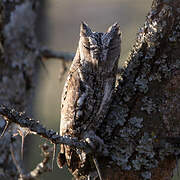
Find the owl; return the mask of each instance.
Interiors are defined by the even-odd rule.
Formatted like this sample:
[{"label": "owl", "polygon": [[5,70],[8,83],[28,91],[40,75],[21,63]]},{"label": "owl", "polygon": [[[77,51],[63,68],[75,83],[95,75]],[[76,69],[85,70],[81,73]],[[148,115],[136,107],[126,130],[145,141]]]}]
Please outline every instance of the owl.
[{"label": "owl", "polygon": [[[100,138],[99,129],[103,122],[103,120],[106,116],[112,99],[112,94],[114,90],[115,86],[118,63],[120,55],[121,36],[120,27],[117,23],[108,28],[107,32],[103,33],[92,31],[84,21],[80,27],[80,38],[77,50],[68,74],[67,80],[66,80],[62,96],[61,105],[61,111],[60,134],[62,136],[68,136],[82,140],[90,137],[90,138],[96,137]],[[94,168],[91,162],[91,157],[82,152],[79,152],[71,147],[63,144],[60,147],[60,152],[57,159],[59,167],[63,167],[65,163],[72,174],[75,174],[77,180],[80,175],[87,174],[88,169]]]}]

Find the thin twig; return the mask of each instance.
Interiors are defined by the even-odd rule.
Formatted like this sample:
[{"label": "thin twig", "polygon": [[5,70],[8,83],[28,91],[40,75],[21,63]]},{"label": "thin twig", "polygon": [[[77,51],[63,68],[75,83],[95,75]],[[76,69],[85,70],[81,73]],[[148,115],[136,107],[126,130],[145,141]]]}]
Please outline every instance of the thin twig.
[{"label": "thin twig", "polygon": [[[52,158],[52,148],[50,148],[46,143],[41,146],[41,150],[43,153],[44,158],[42,162],[41,162],[30,172],[25,174],[24,172],[24,174],[20,174],[20,176],[18,180],[34,180],[38,178],[39,176],[45,172],[50,172],[51,170],[50,165],[50,161]],[[16,166],[18,166],[18,165],[17,163]],[[16,167],[18,168],[20,167]]]},{"label": "thin twig", "polygon": [[7,121],[6,120],[6,124],[4,128],[2,134],[1,132],[0,139],[3,135],[4,137],[4,134],[6,131],[10,123]]},{"label": "thin twig", "polygon": [[57,145],[55,143],[53,146],[53,154],[52,161],[52,165],[51,166],[53,171],[55,157],[56,153]]},{"label": "thin twig", "polygon": [[20,168],[19,164],[16,159],[15,156],[13,148],[13,146],[14,145],[10,144],[10,150],[12,158],[13,161],[21,177],[23,174],[21,167]]},{"label": "thin twig", "polygon": [[62,61],[62,68],[60,68],[59,77],[60,82],[61,81],[63,76],[64,76],[67,70],[66,63],[65,61]]},{"label": "thin twig", "polygon": [[39,177],[43,172],[47,172],[51,171],[50,164],[49,166],[50,161],[52,158],[52,150],[46,143],[41,146],[41,150],[43,153],[44,158],[42,162],[37,165],[35,169],[30,172],[30,173],[26,175],[26,179],[37,179],[37,177]]},{"label": "thin twig", "polygon": [[21,160],[23,160],[24,152],[23,153],[24,147],[24,141],[25,137],[23,136],[21,136],[21,142],[22,140],[21,145]]},{"label": "thin twig", "polygon": [[98,175],[100,180],[104,180],[102,178],[102,173],[101,175],[99,164],[96,158],[93,156],[94,165],[95,165]]}]

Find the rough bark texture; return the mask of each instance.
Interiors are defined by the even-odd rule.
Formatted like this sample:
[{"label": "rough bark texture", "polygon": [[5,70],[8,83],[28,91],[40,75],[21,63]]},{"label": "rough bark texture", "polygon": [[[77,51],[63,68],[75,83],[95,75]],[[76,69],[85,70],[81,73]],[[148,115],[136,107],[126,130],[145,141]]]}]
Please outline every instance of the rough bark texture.
[{"label": "rough bark texture", "polygon": [[[175,147],[171,144],[173,139],[167,138],[179,136],[180,132],[179,126],[180,108],[180,91],[179,87],[180,83],[180,50],[180,23],[180,0],[173,1],[153,0],[152,8],[148,15],[145,23],[138,33],[136,42],[126,63],[127,64],[117,87],[110,113],[107,118],[106,126],[102,130],[102,134],[110,148],[112,161],[121,168],[112,175],[116,176],[112,179],[125,179],[126,176],[120,169],[126,171],[128,176],[127,179],[136,179],[135,173],[138,179],[171,179],[173,169],[175,166],[175,155],[173,158],[172,154],[176,155],[179,154],[179,149]],[[103,174],[106,174],[108,164],[104,163],[103,170]],[[110,166],[114,168],[114,164]]]},{"label": "rough bark texture", "polygon": [[[0,1],[0,67],[0,104],[4,104],[10,107],[13,107],[20,111],[29,111],[30,105],[29,103],[32,97],[35,85],[34,77],[35,77],[36,66],[35,65],[37,61],[37,54],[35,53],[37,46],[36,40],[34,32],[34,27],[36,16],[33,10],[32,4],[28,2],[24,3],[24,1],[10,1]],[[17,136],[12,138],[12,135],[17,132],[18,126],[13,124],[8,128],[12,131],[6,131],[4,135],[0,140],[0,166],[2,169],[3,174],[0,174],[0,179],[7,178],[17,179],[19,173],[12,159],[12,154],[10,150],[12,148],[14,152],[15,157],[20,166],[23,166],[20,156],[21,143],[21,139]],[[0,123],[1,133],[5,126],[5,122],[0,116]]]},{"label": "rough bark texture", "polygon": [[[180,63],[180,0],[154,0],[152,6],[145,23],[138,33],[136,42],[126,63],[126,66],[118,82],[117,87],[109,113],[100,129],[101,138],[103,139],[109,152],[108,157],[101,154],[96,155],[100,168],[104,180],[123,180],[156,179],[158,180],[171,179],[177,156],[180,154],[179,144],[180,128]],[[15,7],[16,3],[21,4],[19,1],[12,1],[4,0],[0,2],[0,103],[13,107],[20,111],[28,110],[29,100],[32,96],[35,81],[33,79],[35,75],[36,63],[38,56],[36,52],[38,48],[33,29],[34,29],[35,14],[32,10],[32,5],[29,1]],[[14,149],[20,149],[18,140],[10,138],[12,133],[7,132],[0,141],[0,166],[4,172],[0,178],[6,175],[17,179],[19,173],[13,164],[9,145],[12,144]],[[3,129],[5,123],[2,119],[0,125]],[[14,132],[14,125],[10,127]],[[17,152],[17,160],[20,159]]]}]

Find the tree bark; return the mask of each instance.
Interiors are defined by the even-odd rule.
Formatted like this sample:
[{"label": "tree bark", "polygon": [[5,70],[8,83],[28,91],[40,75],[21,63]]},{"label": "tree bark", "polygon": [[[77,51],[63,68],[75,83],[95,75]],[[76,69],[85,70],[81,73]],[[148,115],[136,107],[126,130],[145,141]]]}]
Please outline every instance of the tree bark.
[{"label": "tree bark", "polygon": [[135,44],[126,63],[126,66],[119,82],[109,114],[106,120],[105,127],[102,128],[102,134],[110,148],[111,155],[114,165],[107,167],[108,162],[103,164],[103,174],[105,174],[105,179],[153,179],[171,179],[175,163],[175,158],[179,153],[177,146],[179,142],[174,140],[180,133],[180,84],[180,65],[179,61],[180,53],[180,10],[180,0],[172,1],[154,0],[150,11],[144,25],[139,31]]},{"label": "tree bark", "polygon": [[[31,111],[31,104],[30,104],[35,87],[35,79],[37,67],[37,63],[38,57],[36,53],[37,44],[34,32],[34,26],[36,18],[36,14],[33,10],[35,7],[36,3],[32,4],[28,1],[24,3],[24,1],[10,1],[6,0],[4,1],[0,1],[0,103],[5,105],[16,109],[20,111],[26,111],[29,115]],[[8,129],[11,131],[6,131],[4,135],[0,140],[0,165],[3,173],[0,174],[0,179],[17,179],[20,173],[17,168],[12,158],[12,150],[15,158],[22,170],[24,166],[22,162],[20,154],[21,146],[21,140],[18,135],[17,137],[12,136],[16,133],[19,128],[16,124],[11,124]],[[5,126],[5,122],[0,115],[0,128],[2,133]]]},{"label": "tree bark", "polygon": [[[143,27],[139,31],[136,41],[118,81],[118,83],[108,115],[104,120],[102,127],[99,130],[102,138],[107,146],[108,155],[100,154],[97,153],[97,159],[104,180],[130,180],[149,179],[158,180],[171,179],[176,163],[176,158],[180,153],[179,145],[180,127],[180,57],[180,0],[168,1],[170,0],[154,0]],[[4,104],[15,108],[20,111],[26,110],[29,104],[29,100],[33,93],[35,84],[34,78],[36,74],[37,60],[39,56],[37,55],[38,45],[34,33],[34,23],[36,16],[32,9],[32,4],[29,2],[16,6],[15,0],[12,4],[7,1],[1,1],[0,4],[1,11],[0,18],[0,104]],[[18,140],[13,141],[8,132],[7,132],[0,141],[2,143],[0,151],[1,167],[6,174],[12,176],[12,172],[18,177],[19,173],[15,167],[11,168],[12,164],[11,151],[3,152],[4,147],[10,149],[9,145],[13,143],[13,148]],[[26,17],[20,15],[26,11]],[[22,19],[17,21],[17,17]],[[10,128],[14,130],[14,125]]]}]

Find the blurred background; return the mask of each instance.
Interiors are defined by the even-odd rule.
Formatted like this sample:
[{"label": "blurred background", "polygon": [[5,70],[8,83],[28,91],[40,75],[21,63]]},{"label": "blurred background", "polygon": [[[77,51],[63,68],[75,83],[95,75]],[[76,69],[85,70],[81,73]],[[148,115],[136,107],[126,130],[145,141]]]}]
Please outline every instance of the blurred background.
[{"label": "blurred background", "polygon": [[[82,0],[44,0],[41,5],[40,14],[37,25],[37,31],[38,37],[42,44],[45,45],[51,49],[59,51],[74,52],[75,54],[79,38],[79,32],[80,22],[84,21],[95,31],[105,32],[107,28],[115,22],[119,22],[122,33],[122,48],[120,61],[120,65],[123,65],[123,63],[127,57],[132,45],[135,40],[137,32],[144,22],[151,5],[152,1],[148,0]],[[62,90],[67,73],[59,78],[60,71],[62,70],[62,64],[61,60],[50,59],[44,62],[48,72],[41,66],[40,69],[34,102],[34,117],[39,120],[48,127],[53,129],[59,132],[60,114],[60,102]],[[32,137],[28,137],[30,142],[31,155],[29,155],[28,164],[29,170],[33,168],[41,161],[40,152],[40,148],[38,148],[39,140],[42,144],[42,139],[39,139]],[[62,169],[58,169],[55,160],[53,173],[47,173],[39,179],[52,180],[60,179],[65,180],[70,180],[72,177],[68,171],[64,168]],[[66,65],[69,68],[70,63]]]}]

